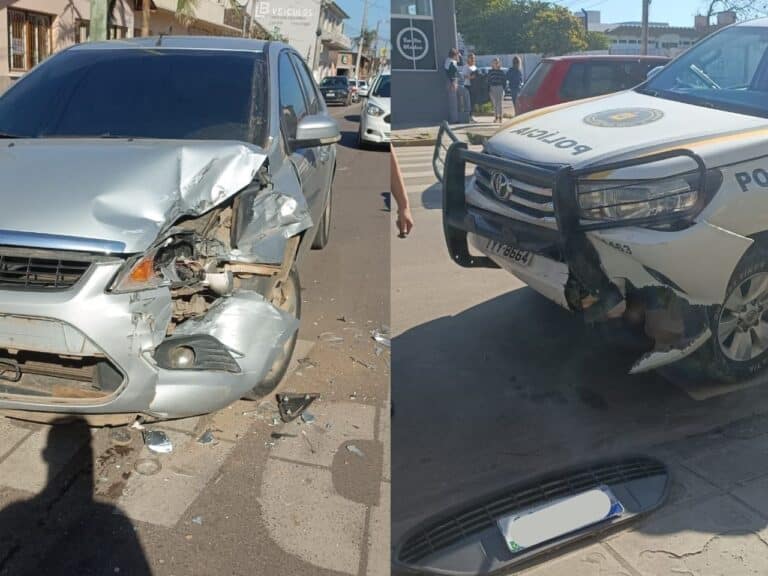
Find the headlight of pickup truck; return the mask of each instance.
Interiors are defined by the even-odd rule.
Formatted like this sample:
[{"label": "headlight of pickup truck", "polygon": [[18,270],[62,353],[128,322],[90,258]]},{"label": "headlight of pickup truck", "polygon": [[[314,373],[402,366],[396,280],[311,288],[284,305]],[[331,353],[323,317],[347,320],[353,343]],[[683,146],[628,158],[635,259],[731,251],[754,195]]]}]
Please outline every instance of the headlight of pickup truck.
[{"label": "headlight of pickup truck", "polygon": [[685,175],[656,180],[638,181],[579,181],[578,186],[578,199],[582,217],[589,220],[612,221],[637,220],[688,214],[698,208],[701,193],[698,189],[698,175]]}]

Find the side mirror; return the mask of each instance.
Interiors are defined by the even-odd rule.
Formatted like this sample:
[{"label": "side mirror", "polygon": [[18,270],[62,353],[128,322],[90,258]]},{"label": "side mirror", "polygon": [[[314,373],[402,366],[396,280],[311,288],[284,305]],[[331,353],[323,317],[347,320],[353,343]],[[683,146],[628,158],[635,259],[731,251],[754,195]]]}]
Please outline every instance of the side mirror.
[{"label": "side mirror", "polygon": [[296,130],[296,137],[291,143],[293,149],[307,148],[331,144],[341,141],[341,135],[338,125],[334,119],[326,115],[310,115],[303,118],[299,123]]},{"label": "side mirror", "polygon": [[649,80],[659,73],[664,67],[665,66],[658,66],[648,71],[646,78],[646,80]]}]

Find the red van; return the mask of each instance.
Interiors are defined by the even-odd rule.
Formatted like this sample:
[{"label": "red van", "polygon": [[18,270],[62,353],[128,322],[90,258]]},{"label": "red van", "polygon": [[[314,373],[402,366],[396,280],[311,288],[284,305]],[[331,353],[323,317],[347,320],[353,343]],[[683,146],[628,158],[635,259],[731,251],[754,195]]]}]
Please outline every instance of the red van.
[{"label": "red van", "polygon": [[582,55],[545,58],[539,63],[521,89],[516,105],[516,110],[518,114],[564,102],[625,90],[644,82],[649,71],[669,62],[670,58],[655,56],[628,56],[608,55],[604,56]]}]

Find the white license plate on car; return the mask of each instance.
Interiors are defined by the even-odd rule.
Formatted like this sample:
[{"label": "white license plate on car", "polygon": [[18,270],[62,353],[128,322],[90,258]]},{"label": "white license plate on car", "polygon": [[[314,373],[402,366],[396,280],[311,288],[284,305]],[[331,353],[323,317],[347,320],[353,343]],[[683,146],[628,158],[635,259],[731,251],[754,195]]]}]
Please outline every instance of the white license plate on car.
[{"label": "white license plate on car", "polygon": [[335,96],[335,93],[333,92],[327,92],[327,96],[331,97]]},{"label": "white license plate on car", "polygon": [[513,246],[493,240],[489,240],[486,247],[489,252],[502,257],[512,262],[521,266],[529,266],[533,259],[533,255],[530,251],[522,250]]},{"label": "white license plate on car", "polygon": [[498,526],[510,551],[515,554],[548,542],[557,540],[574,532],[622,515],[625,509],[608,487],[602,486],[529,510],[524,510],[513,515],[502,518],[498,521]]}]

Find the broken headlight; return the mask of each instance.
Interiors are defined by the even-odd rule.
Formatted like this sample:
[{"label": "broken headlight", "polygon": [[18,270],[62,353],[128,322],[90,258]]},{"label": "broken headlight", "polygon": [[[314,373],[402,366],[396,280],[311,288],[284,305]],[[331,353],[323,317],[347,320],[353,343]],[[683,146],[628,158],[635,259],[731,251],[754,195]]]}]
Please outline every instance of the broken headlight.
[{"label": "broken headlight", "polygon": [[590,220],[613,221],[642,220],[686,215],[691,216],[701,210],[702,206],[698,181],[698,174],[693,174],[654,180],[626,181],[610,181],[606,180],[594,181],[586,180],[578,182],[578,200],[582,218]]},{"label": "broken headlight", "polygon": [[142,255],[133,257],[127,260],[110,287],[110,291],[118,293],[130,292],[151,289],[170,284],[170,280],[165,278],[161,271],[159,263],[157,259],[159,248],[155,248]]},{"label": "broken headlight", "polygon": [[161,244],[151,248],[145,253],[127,260],[110,287],[110,291],[118,293],[131,292],[156,288],[163,286],[178,286],[193,283],[202,279],[201,269],[191,261],[193,250],[188,234],[180,234],[166,238]]}]

